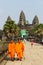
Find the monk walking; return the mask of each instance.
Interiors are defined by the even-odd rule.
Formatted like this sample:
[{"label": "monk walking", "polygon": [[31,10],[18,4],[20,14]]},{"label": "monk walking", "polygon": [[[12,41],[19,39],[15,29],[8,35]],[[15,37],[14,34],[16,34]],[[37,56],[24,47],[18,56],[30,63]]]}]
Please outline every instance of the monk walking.
[{"label": "monk walking", "polygon": [[11,41],[8,45],[8,53],[9,57],[13,60],[15,55],[15,44],[13,40],[11,40]]},{"label": "monk walking", "polygon": [[24,45],[22,41],[18,39],[18,42],[16,44],[16,50],[15,50],[17,54],[17,58],[20,60],[22,60],[24,48]]}]

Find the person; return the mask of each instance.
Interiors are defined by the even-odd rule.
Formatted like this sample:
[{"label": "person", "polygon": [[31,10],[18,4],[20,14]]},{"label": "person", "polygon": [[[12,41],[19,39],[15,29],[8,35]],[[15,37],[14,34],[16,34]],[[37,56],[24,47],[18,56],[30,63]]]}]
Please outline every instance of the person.
[{"label": "person", "polygon": [[24,49],[24,45],[22,41],[19,39],[18,40],[17,44],[16,42],[16,47],[17,59],[19,59],[21,62],[23,55]]},{"label": "person", "polygon": [[31,46],[35,45],[34,44],[34,40],[32,38],[31,42]]},{"label": "person", "polygon": [[10,60],[14,60],[15,52],[15,44],[13,40],[12,39],[8,45],[8,56],[12,59]]}]

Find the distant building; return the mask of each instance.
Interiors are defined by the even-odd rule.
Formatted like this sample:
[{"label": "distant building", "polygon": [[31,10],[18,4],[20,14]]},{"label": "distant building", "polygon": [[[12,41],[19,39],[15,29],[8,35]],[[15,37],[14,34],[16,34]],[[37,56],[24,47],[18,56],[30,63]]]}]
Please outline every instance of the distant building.
[{"label": "distant building", "polygon": [[7,21],[11,21],[12,20],[10,16],[8,16]]},{"label": "distant building", "polygon": [[17,24],[21,25],[25,25],[26,24],[26,20],[25,15],[23,11],[21,11],[19,19],[19,23]]},{"label": "distant building", "polygon": [[39,24],[39,21],[37,15],[36,15],[33,20],[32,23],[34,25]]},{"label": "distant building", "polygon": [[29,33],[30,28],[36,24],[39,24],[39,21],[37,16],[35,16],[32,22],[32,24],[27,24],[27,23],[25,15],[23,11],[21,11],[19,19],[18,25],[20,28],[21,29],[26,29]]},{"label": "distant building", "polygon": [[26,29],[28,32],[29,28],[33,25],[31,24],[27,24],[26,18],[24,13],[25,12],[21,11],[19,19],[18,25],[20,28],[21,29]]}]

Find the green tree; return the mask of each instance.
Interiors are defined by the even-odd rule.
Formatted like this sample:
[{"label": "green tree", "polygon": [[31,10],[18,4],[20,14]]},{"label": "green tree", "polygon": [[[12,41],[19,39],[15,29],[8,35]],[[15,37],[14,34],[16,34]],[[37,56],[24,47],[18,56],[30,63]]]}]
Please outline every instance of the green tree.
[{"label": "green tree", "polygon": [[30,30],[30,33],[34,35],[43,35],[43,24],[41,24],[33,26]]},{"label": "green tree", "polygon": [[[10,17],[9,15],[7,19],[7,20],[3,27],[4,32],[9,36],[14,35],[16,35],[19,28],[18,27],[15,23],[15,21],[13,21]],[[17,31],[16,32],[16,30],[17,30]]]}]

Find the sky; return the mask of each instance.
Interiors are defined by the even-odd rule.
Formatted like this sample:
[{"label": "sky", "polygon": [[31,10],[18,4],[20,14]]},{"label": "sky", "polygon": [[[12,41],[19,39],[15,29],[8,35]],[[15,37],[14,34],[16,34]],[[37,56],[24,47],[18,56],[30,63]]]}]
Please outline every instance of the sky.
[{"label": "sky", "polygon": [[22,9],[25,15],[27,21],[28,20],[31,25],[33,18],[34,20],[35,15],[37,15],[39,20],[39,23],[43,23],[43,0],[0,0],[0,29],[3,29],[3,25],[4,25],[6,21],[8,16],[9,16],[13,19],[12,20],[16,21],[16,23],[18,23],[21,10],[22,12]]}]

